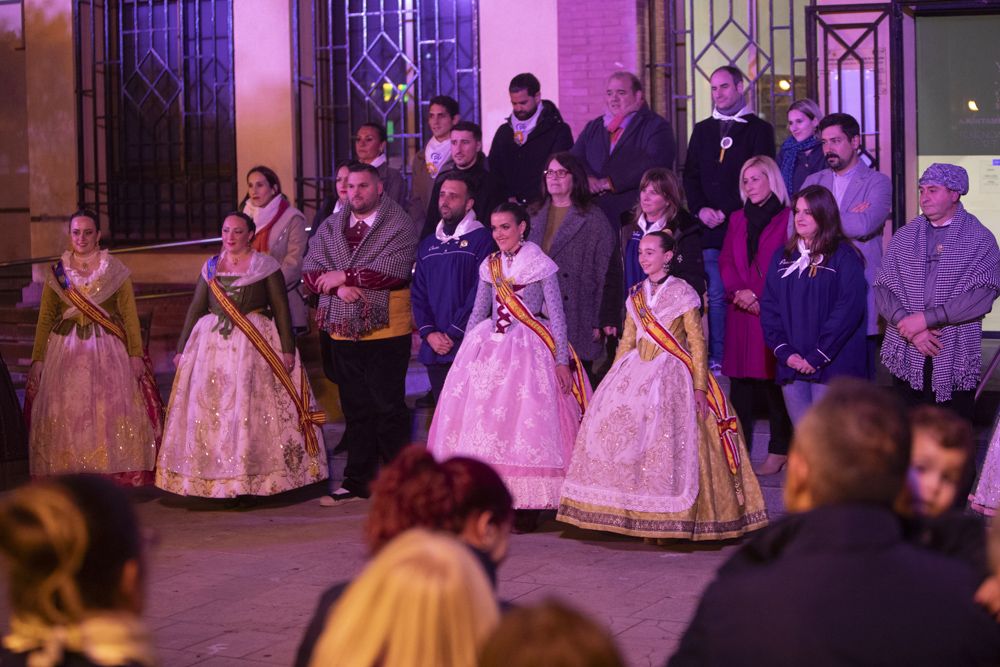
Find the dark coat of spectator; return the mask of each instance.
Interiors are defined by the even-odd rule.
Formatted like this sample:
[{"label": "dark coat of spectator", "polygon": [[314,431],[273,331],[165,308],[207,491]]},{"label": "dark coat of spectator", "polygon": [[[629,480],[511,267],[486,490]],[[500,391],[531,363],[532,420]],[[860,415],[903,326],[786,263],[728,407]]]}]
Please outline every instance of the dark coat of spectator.
[{"label": "dark coat of spectator", "polygon": [[550,100],[541,100],[542,108],[535,127],[529,134],[524,144],[520,145],[516,142],[510,119],[499,127],[493,139],[488,157],[490,170],[499,176],[506,187],[505,197],[513,197],[522,203],[531,203],[541,198],[541,181],[548,157],[556,153],[569,150],[573,144],[571,129],[564,121],[557,107]]},{"label": "dark coat of spectator", "polygon": [[720,571],[707,591],[669,666],[809,665],[813,667],[872,665],[920,667],[1000,665],[1000,626],[972,600],[982,577],[969,564],[904,542],[899,519],[891,511],[874,505],[848,503],[827,506],[790,516],[753,536]]}]

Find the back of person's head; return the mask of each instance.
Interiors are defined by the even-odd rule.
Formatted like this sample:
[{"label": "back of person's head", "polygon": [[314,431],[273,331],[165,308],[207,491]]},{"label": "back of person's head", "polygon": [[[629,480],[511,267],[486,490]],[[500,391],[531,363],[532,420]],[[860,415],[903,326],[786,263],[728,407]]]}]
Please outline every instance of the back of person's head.
[{"label": "back of person's head", "polygon": [[366,524],[366,538],[370,552],[375,553],[391,540],[408,529],[419,527],[461,535],[470,517],[487,512],[491,514],[491,522],[501,525],[510,522],[513,516],[512,497],[499,475],[487,464],[471,459],[456,457],[439,464],[422,444],[407,446],[389,465],[384,467],[372,485],[371,505]]},{"label": "back of person's head", "polygon": [[625,663],[614,641],[607,630],[580,613],[557,601],[549,600],[535,606],[517,608],[505,614],[499,625],[483,646],[478,667],[624,667]]},{"label": "back of person's head", "polygon": [[413,528],[384,546],[347,590],[329,615],[325,629],[318,640],[310,665],[317,667],[410,667],[416,665],[433,665],[437,667],[474,667],[480,646],[498,622],[499,614],[495,598],[483,569],[469,549],[450,536]]},{"label": "back of person's head", "polygon": [[142,540],[137,520],[127,496],[111,482],[97,476],[73,475],[34,482],[9,492],[0,502],[0,553],[6,561],[9,575],[8,588],[13,616],[30,619],[43,625],[62,625],[80,623],[89,613],[112,610],[139,613],[141,604],[141,564]]},{"label": "back of person's head", "polygon": [[910,460],[911,431],[904,407],[894,394],[873,384],[853,378],[838,378],[831,382],[825,396],[812,406],[797,426],[789,456],[785,496],[786,505],[790,511],[803,511],[822,506],[850,503],[865,503],[891,508],[904,485]]}]

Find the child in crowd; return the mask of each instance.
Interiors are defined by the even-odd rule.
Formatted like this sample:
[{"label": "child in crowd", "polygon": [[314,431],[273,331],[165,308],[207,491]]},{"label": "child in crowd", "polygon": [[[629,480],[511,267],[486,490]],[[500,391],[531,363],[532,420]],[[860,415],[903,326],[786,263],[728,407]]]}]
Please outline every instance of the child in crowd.
[{"label": "child in crowd", "polygon": [[974,444],[972,431],[969,423],[949,410],[924,404],[911,411],[912,446],[909,478],[910,512],[918,516],[932,518],[941,516],[955,507],[960,491],[968,482],[974,472]]}]

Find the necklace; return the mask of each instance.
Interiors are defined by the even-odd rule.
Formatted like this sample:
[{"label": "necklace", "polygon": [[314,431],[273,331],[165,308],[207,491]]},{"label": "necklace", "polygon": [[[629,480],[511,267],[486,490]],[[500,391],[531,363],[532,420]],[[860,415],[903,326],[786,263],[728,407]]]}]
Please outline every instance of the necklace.
[{"label": "necklace", "polygon": [[90,260],[97,256],[100,250],[96,250],[85,256],[77,254],[74,250],[73,255],[75,262],[82,270],[86,271],[90,269]]}]

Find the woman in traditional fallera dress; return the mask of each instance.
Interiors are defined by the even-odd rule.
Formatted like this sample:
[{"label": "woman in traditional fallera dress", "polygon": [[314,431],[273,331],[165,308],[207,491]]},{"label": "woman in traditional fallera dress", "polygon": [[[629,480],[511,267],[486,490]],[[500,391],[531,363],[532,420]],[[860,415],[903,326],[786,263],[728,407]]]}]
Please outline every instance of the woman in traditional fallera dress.
[{"label": "woman in traditional fallera dress", "polygon": [[476,458],[494,466],[511,490],[516,509],[554,509],[571,455],[581,414],[590,392],[589,383],[568,343],[555,264],[535,243],[523,241],[528,232],[528,216],[520,206],[504,202],[491,216],[491,231],[500,251],[487,258],[480,267],[480,282],[464,340],[446,380],[428,435],[428,448],[439,461],[458,455]]},{"label": "woman in traditional fallera dress", "polygon": [[765,505],[735,418],[725,396],[708,369],[697,292],[682,280],[667,273],[674,246],[673,237],[661,231],[644,235],[639,246],[640,264],[649,277],[634,287],[627,302],[628,316],[614,365],[597,390],[583,420],[563,490],[557,518],[580,527],[651,538],[728,539],[768,524]]},{"label": "woman in traditional fallera dress", "polygon": [[230,213],[222,226],[223,252],[204,263],[179,342],[175,362],[177,372],[167,412],[166,428],[156,471],[156,486],[178,494],[229,499],[241,495],[273,495],[327,478],[326,458],[320,425],[323,421],[294,345],[284,281],[277,260],[250,247],[255,225],[244,213]]},{"label": "woman in traditional fallera dress", "polygon": [[78,472],[111,474],[117,482],[126,485],[151,484],[162,414],[162,402],[144,355],[133,290],[128,267],[99,247],[100,231],[95,213],[81,210],[70,217],[70,249],[46,274],[25,401],[26,420],[29,426],[29,463],[32,477]]}]

